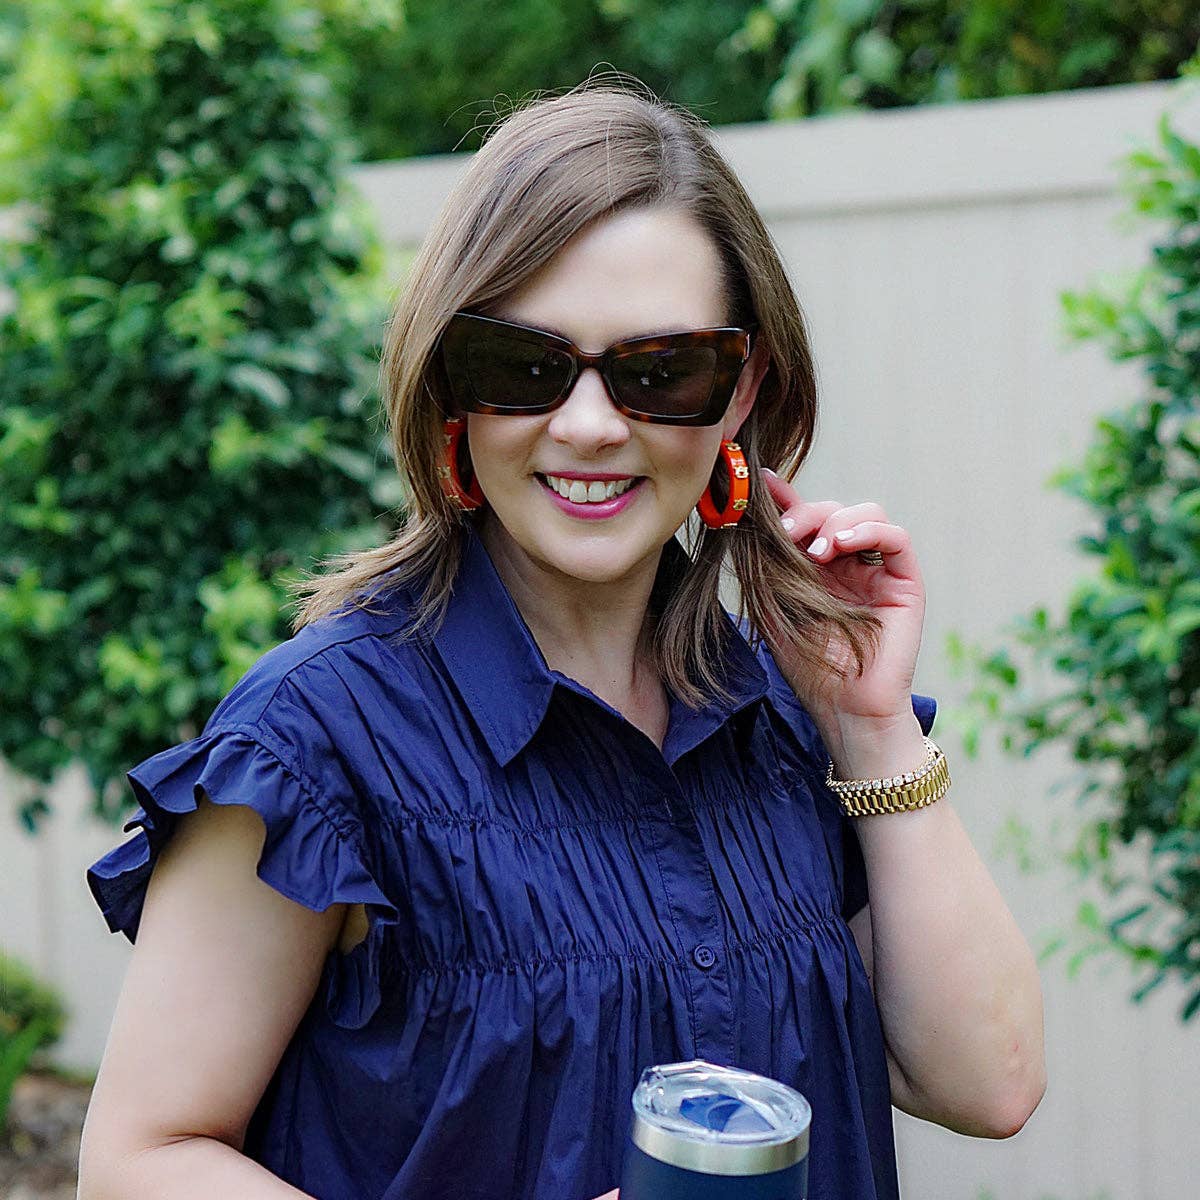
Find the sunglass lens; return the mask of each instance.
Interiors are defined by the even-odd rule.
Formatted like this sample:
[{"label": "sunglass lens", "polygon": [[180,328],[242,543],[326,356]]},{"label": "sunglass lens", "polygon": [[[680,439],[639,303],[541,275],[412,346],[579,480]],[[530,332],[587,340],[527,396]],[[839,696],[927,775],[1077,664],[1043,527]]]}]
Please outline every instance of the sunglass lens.
[{"label": "sunglass lens", "polygon": [[466,348],[467,375],[475,400],[489,407],[514,411],[539,408],[552,403],[570,378],[572,366],[569,355],[535,340],[484,327],[471,335]]},{"label": "sunglass lens", "polygon": [[717,354],[715,348],[704,346],[683,346],[620,355],[612,365],[613,382],[623,404],[632,411],[648,415],[683,419],[697,416],[705,411],[710,399],[716,374]]}]

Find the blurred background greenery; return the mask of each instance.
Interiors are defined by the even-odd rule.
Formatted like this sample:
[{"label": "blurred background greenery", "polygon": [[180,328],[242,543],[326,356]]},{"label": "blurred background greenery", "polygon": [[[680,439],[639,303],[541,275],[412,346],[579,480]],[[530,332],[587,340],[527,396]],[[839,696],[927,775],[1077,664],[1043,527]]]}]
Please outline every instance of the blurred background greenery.
[{"label": "blurred background greenery", "polygon": [[[0,14],[0,201],[25,206],[26,233],[0,244],[0,421],[0,756],[36,786],[19,811],[30,830],[49,809],[43,792],[60,768],[80,759],[89,771],[99,813],[117,820],[129,802],[121,781],[130,764],[200,729],[221,697],[260,654],[289,635],[288,585],[324,557],[382,541],[403,515],[404,488],[389,457],[374,376],[387,305],[378,239],[345,177],[350,163],[476,146],[487,121],[533,91],[571,86],[605,61],[718,123],[1174,78],[1200,42],[1200,9],[1190,3],[813,0],[705,0],[508,0],[507,4],[290,0],[12,0]],[[1107,556],[1098,606],[1088,593],[1059,630],[1041,610],[1020,636],[1067,676],[1087,668],[1111,681],[1101,710],[1090,678],[1068,695],[1079,719],[1047,718],[1047,701],[1005,714],[1020,672],[1006,652],[974,654],[980,721],[1004,732],[1006,749],[1072,736],[1081,763],[1122,759],[1121,819],[1091,824],[1083,860],[1106,866],[1110,841],[1149,832],[1164,851],[1156,896],[1178,920],[1166,950],[1128,935],[1161,902],[1126,910],[1109,935],[1156,976],[1196,978],[1200,881],[1188,858],[1200,826],[1195,726],[1186,720],[1198,615],[1190,551],[1196,514],[1188,474],[1195,450],[1190,415],[1199,369],[1180,353],[1195,322],[1197,150],[1163,129],[1165,155],[1140,154],[1139,211],[1171,222],[1143,295],[1064,297],[1078,336],[1117,340],[1114,357],[1144,357],[1148,377],[1174,400],[1135,406],[1124,440],[1096,453],[1073,484],[1110,530],[1081,548]],[[1168,738],[1148,772],[1141,744],[1116,746],[1103,733],[1125,713],[1146,713],[1148,727]],[[1160,417],[1181,439],[1183,474],[1153,453]],[[1139,594],[1164,554],[1179,582],[1168,594]],[[1169,546],[1157,493],[1180,494]],[[1147,529],[1130,550],[1125,532],[1136,517]],[[1116,632],[1109,666],[1096,656]]]},{"label": "blurred background greenery", "polygon": [[[114,820],[127,804],[119,782],[129,765],[172,740],[197,734],[220,699],[259,655],[288,635],[287,586],[319,557],[376,543],[403,494],[389,455],[374,389],[385,302],[378,239],[346,177],[351,155],[324,65],[327,32],[319,12],[303,6],[220,0],[184,5],[30,0],[0,125],[1,198],[26,202],[26,234],[0,246],[0,290],[12,298],[0,328],[0,758],[41,786],[74,760],[86,764],[99,810]],[[20,812],[30,829],[49,810],[39,786]]]},{"label": "blurred background greenery", "polygon": [[[458,0],[453,5],[430,0],[366,4],[351,0],[326,0],[294,7],[320,22],[322,66],[348,112],[359,160],[371,161],[477,147],[479,116],[498,97],[520,98],[534,91],[572,86],[602,62],[637,76],[660,94],[699,112],[714,124],[1067,90],[1173,78],[1200,41],[1200,7],[1190,0],[768,0],[538,0]],[[11,0],[0,9],[0,75],[11,77],[24,37],[51,6],[34,0]],[[193,3],[168,6],[202,14],[211,6]],[[149,9],[169,7],[146,2],[123,7]]]},{"label": "blurred background greenery", "polygon": [[[37,786],[19,811],[31,831],[49,811],[42,791],[73,760],[86,764],[100,814],[119,820],[129,805],[121,780],[130,764],[200,729],[220,697],[259,655],[288,635],[287,584],[328,554],[380,541],[403,515],[404,490],[389,457],[373,378],[387,301],[379,241],[344,178],[351,163],[475,148],[495,115],[534,92],[573,86],[599,66],[627,72],[716,125],[1174,79],[1200,45],[1200,7],[1192,0],[770,0],[456,0],[311,0],[9,0],[0,7],[0,203],[24,210],[25,232],[0,239],[0,758]],[[1008,652],[951,647],[975,672],[976,725],[1020,753],[1065,738],[1085,770],[1082,798],[1111,800],[1111,812],[1083,821],[1072,861],[1099,874],[1121,911],[1085,917],[1096,946],[1119,951],[1144,973],[1138,999],[1170,977],[1190,985],[1185,1020],[1200,1013],[1200,726],[1186,699],[1200,689],[1200,435],[1194,408],[1200,389],[1200,150],[1161,128],[1162,147],[1134,154],[1136,211],[1166,225],[1135,291],[1064,296],[1073,331],[1145,366],[1146,397],[1101,425],[1087,461],[1058,482],[1092,508],[1098,533],[1080,545],[1096,564],[1058,624],[1041,608],[1013,636],[1056,668],[1067,687],[1050,701],[1014,698],[1023,670]],[[61,1007],[23,965],[0,957],[0,1126],[13,1080],[59,1036]],[[1117,872],[1116,845],[1149,838],[1153,870],[1133,881]]]}]

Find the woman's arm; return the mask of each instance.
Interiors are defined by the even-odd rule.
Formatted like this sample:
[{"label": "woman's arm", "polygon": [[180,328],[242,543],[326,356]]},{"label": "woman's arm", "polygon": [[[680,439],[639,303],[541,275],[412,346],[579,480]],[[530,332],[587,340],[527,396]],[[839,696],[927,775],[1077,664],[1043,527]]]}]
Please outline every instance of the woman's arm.
[{"label": "woman's arm", "polygon": [[192,1137],[140,1150],[99,1170],[89,1169],[86,1176],[81,1163],[80,1182],[76,1200],[134,1200],[139,1197],[152,1197],[164,1200],[211,1200],[215,1197],[236,1197],[240,1200],[314,1200],[311,1196],[283,1182],[266,1169],[222,1142],[209,1137]]},{"label": "woman's arm", "polygon": [[338,904],[318,914],[288,899],[257,878],[256,867],[265,836],[263,820],[249,807],[217,805],[203,799],[197,811],[183,816],[157,862],[149,884],[137,936],[83,1130],[78,1200],[208,1200],[217,1195],[249,1200],[302,1200],[305,1196],[241,1153],[249,1121],[316,989],[326,957],[337,940],[348,906]]},{"label": "woman's arm", "polygon": [[[871,929],[863,959],[870,955],[895,1101],[905,1110],[958,1131],[1001,1138],[1018,1131],[1045,1093],[1041,986],[1033,955],[946,797],[922,810],[854,818],[868,875]],[[918,768],[926,747],[910,700],[925,612],[925,587],[909,533],[873,501],[847,507],[834,500],[807,503],[790,483],[767,471],[762,477],[780,509],[789,537],[817,564],[822,586],[847,604],[867,608],[878,622],[879,644],[858,663],[845,633],[832,632],[824,657],[837,671],[813,673],[783,629],[769,647],[782,673],[816,723],[840,779],[886,778]]]},{"label": "woman's arm", "polygon": [[[886,1043],[893,1102],[903,1111],[972,1136],[1006,1137],[1018,1132],[1040,1101],[1046,1088],[1041,987],[1034,956],[946,794],[938,802],[916,811],[854,819],[867,870],[870,906],[850,922],[873,985]],[[834,755],[836,778],[880,778],[915,768],[925,756],[921,731],[914,715],[912,725],[883,740],[875,733],[858,745],[851,736]]]}]

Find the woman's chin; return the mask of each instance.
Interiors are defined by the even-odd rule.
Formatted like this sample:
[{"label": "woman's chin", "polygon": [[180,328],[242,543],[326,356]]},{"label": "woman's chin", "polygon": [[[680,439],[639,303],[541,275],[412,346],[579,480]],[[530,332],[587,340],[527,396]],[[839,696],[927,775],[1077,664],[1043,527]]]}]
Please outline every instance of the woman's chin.
[{"label": "woman's chin", "polygon": [[493,510],[484,528],[484,540],[490,551],[508,558],[523,557],[541,570],[573,581],[600,586],[629,581],[643,567],[652,571],[656,568],[661,549],[671,534],[659,538],[656,531],[629,527],[619,530],[604,522],[589,523],[581,528],[564,531],[543,527],[527,527],[520,522],[509,528]]},{"label": "woman's chin", "polygon": [[619,539],[608,536],[593,535],[579,537],[564,545],[556,541],[543,546],[541,556],[534,551],[533,557],[539,557],[546,567],[572,580],[598,585],[608,585],[628,580],[638,567],[653,555],[655,563],[660,546],[648,545],[643,538],[632,544],[628,538]]}]

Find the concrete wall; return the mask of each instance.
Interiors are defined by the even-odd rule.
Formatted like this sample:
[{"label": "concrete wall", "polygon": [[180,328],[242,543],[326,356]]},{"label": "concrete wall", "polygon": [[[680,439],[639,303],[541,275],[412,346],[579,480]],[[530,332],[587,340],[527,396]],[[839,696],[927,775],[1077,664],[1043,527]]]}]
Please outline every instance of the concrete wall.
[{"label": "concrete wall", "polygon": [[[1032,760],[1006,758],[990,747],[968,760],[953,725],[963,686],[949,675],[944,648],[948,630],[995,645],[1007,621],[1041,603],[1060,613],[1072,583],[1091,566],[1072,545],[1089,527],[1087,510],[1044,486],[1055,467],[1080,461],[1094,418],[1141,395],[1137,366],[1110,364],[1096,345],[1070,346],[1061,332],[1059,293],[1146,260],[1154,228],[1143,222],[1117,227],[1128,204],[1117,195],[1118,158],[1136,145],[1154,144],[1156,117],[1169,106],[1189,137],[1200,138],[1200,103],[1171,85],[1151,85],[721,130],[717,137],[772,227],[808,316],[823,391],[818,445],[798,482],[804,494],[851,503],[873,498],[912,533],[929,595],[917,689],[940,698],[937,734],[951,759],[954,803],[1031,942],[1038,948],[1070,925],[1083,891],[1052,853],[1079,821],[1063,782],[1072,767],[1065,753],[1051,750]],[[1119,963],[1101,960],[1068,979],[1063,955],[1043,965],[1050,1088],[1038,1112],[1016,1138],[1000,1143],[969,1139],[896,1114],[903,1194],[910,1200],[1161,1200],[1200,1193],[1200,1151],[1193,1117],[1200,1103],[1200,1025],[1178,1025],[1181,990],[1163,987],[1139,1008],[1127,1003],[1132,981]],[[128,950],[123,938],[108,936],[83,882],[84,868],[122,836],[88,821],[82,779],[64,779],[46,835],[31,841],[7,818],[0,819],[0,939],[68,993],[76,1015],[59,1057],[64,1064],[93,1067],[99,1059]],[[397,272],[416,246],[466,159],[450,156],[359,168],[355,176],[380,220]],[[1027,869],[1003,849],[1013,817],[1034,829]]]}]

